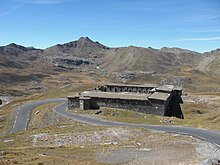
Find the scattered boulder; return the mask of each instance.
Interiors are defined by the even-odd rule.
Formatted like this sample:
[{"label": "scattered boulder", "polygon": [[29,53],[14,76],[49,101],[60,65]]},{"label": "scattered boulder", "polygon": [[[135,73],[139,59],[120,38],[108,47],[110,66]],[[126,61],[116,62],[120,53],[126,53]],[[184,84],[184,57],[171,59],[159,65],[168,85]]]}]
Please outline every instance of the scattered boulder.
[{"label": "scattered boulder", "polygon": [[[72,69],[77,68],[84,65],[88,65],[93,62],[90,62],[89,60],[81,58],[73,57],[69,58],[71,57],[67,58],[67,57],[58,58],[50,57],[50,61],[57,67],[69,69]],[[48,56],[47,58],[49,58]]]},{"label": "scattered boulder", "polygon": [[220,165],[220,160],[218,159],[208,159],[204,160],[201,164],[202,165]]},{"label": "scattered boulder", "polygon": [[133,79],[140,77],[150,77],[156,74],[156,72],[151,72],[135,71],[123,71],[121,72],[113,72],[112,75],[114,77],[118,80],[124,83],[125,83],[132,80]]},{"label": "scattered boulder", "polygon": [[98,111],[96,111],[95,114],[99,114],[103,112],[100,110]]},{"label": "scattered boulder", "polygon": [[160,119],[160,123],[166,123],[175,124],[174,120],[173,122],[173,117],[172,119],[170,118],[165,118],[161,120]]},{"label": "scattered boulder", "polygon": [[160,84],[164,85],[168,84],[180,87],[183,87],[187,85],[188,84],[192,84],[192,79],[189,77],[183,77],[171,76],[167,76],[161,80]]}]

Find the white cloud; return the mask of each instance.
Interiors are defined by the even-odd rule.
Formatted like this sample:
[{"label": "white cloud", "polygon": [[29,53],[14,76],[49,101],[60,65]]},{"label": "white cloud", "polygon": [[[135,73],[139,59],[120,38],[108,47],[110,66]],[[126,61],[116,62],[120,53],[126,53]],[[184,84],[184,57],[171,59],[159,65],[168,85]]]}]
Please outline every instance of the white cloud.
[{"label": "white cloud", "polygon": [[178,41],[213,41],[220,40],[220,37],[205,37],[203,38],[189,38],[177,40]]},{"label": "white cloud", "polygon": [[0,16],[12,14],[11,13],[18,9],[22,7],[24,5],[19,5],[17,6],[16,6],[6,11],[2,12],[0,12]]}]

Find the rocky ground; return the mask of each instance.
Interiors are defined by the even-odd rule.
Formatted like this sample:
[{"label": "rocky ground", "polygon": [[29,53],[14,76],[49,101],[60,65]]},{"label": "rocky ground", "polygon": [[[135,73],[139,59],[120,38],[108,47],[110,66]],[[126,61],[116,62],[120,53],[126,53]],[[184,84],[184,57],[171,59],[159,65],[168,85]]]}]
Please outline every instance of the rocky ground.
[{"label": "rocky ground", "polygon": [[83,148],[89,148],[93,146],[96,146],[94,157],[98,162],[106,164],[127,164],[131,165],[144,164],[182,164],[180,165],[189,164],[206,164],[211,161],[219,159],[220,153],[220,149],[213,145],[207,142],[191,137],[173,134],[169,134],[158,132],[151,132],[141,129],[115,128],[110,128],[101,131],[83,132],[79,133],[61,134],[36,134],[31,136],[32,142],[33,147],[43,147],[48,146],[52,147],[57,146],[71,146]]},{"label": "rocky ground", "polygon": [[[51,110],[54,105],[52,104],[46,104],[48,105],[43,105],[33,110],[31,118],[27,132],[23,132],[10,136],[0,137],[0,163],[13,164],[13,162],[28,164],[35,164],[39,163],[46,164],[51,161],[54,160],[53,164],[60,164],[60,162],[72,164],[98,164],[127,164],[131,165],[142,164],[174,164],[183,165],[188,164],[203,165],[207,165],[211,164],[218,165],[220,157],[220,149],[212,144],[196,138],[192,137],[174,134],[169,134],[161,132],[148,131],[144,129],[134,129],[123,127],[117,127],[101,128],[80,123],[67,119],[56,114]],[[183,98],[186,103],[193,103],[193,107],[196,109],[195,104],[206,104],[205,108],[212,106],[216,104],[213,111],[218,109],[219,96],[203,95],[195,95],[193,96],[187,96]],[[199,111],[204,112],[197,107]],[[85,114],[89,116],[92,114]],[[100,117],[100,115],[96,116],[94,117]]]}]

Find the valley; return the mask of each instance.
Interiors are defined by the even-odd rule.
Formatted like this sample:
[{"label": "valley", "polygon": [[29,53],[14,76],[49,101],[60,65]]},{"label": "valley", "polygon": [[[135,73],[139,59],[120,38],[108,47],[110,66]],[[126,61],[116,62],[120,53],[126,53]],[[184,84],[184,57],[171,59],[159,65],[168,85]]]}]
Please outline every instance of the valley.
[{"label": "valley", "polygon": [[[169,48],[165,47],[160,49],[137,47],[133,46],[114,48],[109,47],[85,37],[81,37],[79,40],[57,45],[44,49],[36,49],[32,47],[26,47],[15,44],[0,47],[0,94],[7,104],[0,107],[0,163],[5,164],[47,164],[51,161],[58,163],[63,162],[73,164],[81,163],[88,164],[124,163],[137,164],[142,162],[149,163],[159,163],[158,158],[150,156],[144,158],[143,155],[160,155],[165,164],[188,163],[200,163],[209,159],[219,158],[219,144],[208,139],[200,139],[194,134],[180,135],[167,133],[169,130],[151,130],[150,126],[155,125],[178,129],[190,128],[202,131],[211,130],[216,133],[218,138],[220,119],[220,82],[219,73],[220,53],[219,49],[203,53],[177,48]],[[25,129],[12,131],[17,118],[17,113],[24,107],[32,102],[48,99],[65,98],[69,95],[73,95],[84,91],[93,89],[107,83],[140,84],[156,83],[161,85],[168,84],[183,87],[183,99],[184,103],[181,107],[185,118],[181,119],[145,114],[118,109],[101,108],[102,114],[96,115],[94,110],[84,111],[77,109],[67,112],[99,121],[105,120],[115,123],[121,122],[129,124],[101,126],[70,119],[54,111],[54,107],[60,103],[50,102],[34,107],[30,111]],[[147,128],[131,128],[128,125],[145,124]],[[131,157],[113,157],[117,154],[126,153]],[[203,154],[202,150],[208,151]],[[168,155],[173,155],[172,159]],[[135,159],[134,155],[138,155]]]}]

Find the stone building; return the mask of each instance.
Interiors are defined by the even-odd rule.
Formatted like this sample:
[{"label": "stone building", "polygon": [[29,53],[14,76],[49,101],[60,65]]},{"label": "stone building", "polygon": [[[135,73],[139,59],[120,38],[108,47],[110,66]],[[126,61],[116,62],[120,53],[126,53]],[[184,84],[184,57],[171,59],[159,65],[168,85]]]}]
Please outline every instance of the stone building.
[{"label": "stone building", "polygon": [[106,84],[106,85],[99,87],[99,91],[100,90],[104,92],[125,92],[142,93],[149,93],[150,91],[156,87],[158,86],[154,84],[137,85],[123,84]]},{"label": "stone building", "polygon": [[81,108],[82,110],[93,109],[98,109],[101,107],[107,107],[125,109],[151,114],[163,116],[175,116],[183,119],[183,115],[181,111],[180,104],[183,103],[181,98],[182,90],[171,85],[158,86],[153,84],[143,85],[114,84],[108,84],[103,86],[102,86],[97,89],[90,91],[86,91],[78,95],[74,96],[68,96],[68,108]]}]

